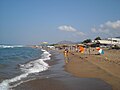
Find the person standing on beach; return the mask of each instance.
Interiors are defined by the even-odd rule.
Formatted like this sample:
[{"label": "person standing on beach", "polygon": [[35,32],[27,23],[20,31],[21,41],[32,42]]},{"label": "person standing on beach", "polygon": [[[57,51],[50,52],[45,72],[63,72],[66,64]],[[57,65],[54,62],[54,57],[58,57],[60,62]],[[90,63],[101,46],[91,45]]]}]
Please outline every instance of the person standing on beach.
[{"label": "person standing on beach", "polygon": [[91,48],[90,45],[88,51],[90,56],[91,52],[90,53],[91,49]]},{"label": "person standing on beach", "polygon": [[69,53],[68,49],[65,49],[64,51],[65,61],[67,64],[69,59],[68,54]]},{"label": "person standing on beach", "polygon": [[78,51],[78,46],[75,46],[75,49],[77,53]]}]

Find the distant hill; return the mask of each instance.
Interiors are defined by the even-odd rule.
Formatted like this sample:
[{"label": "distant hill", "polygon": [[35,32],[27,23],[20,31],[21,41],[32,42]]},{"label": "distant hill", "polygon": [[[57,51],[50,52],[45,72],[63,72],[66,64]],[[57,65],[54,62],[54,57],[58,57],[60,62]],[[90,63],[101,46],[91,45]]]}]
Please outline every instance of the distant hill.
[{"label": "distant hill", "polygon": [[65,41],[61,41],[56,44],[75,44],[75,42],[69,41],[63,40]]}]

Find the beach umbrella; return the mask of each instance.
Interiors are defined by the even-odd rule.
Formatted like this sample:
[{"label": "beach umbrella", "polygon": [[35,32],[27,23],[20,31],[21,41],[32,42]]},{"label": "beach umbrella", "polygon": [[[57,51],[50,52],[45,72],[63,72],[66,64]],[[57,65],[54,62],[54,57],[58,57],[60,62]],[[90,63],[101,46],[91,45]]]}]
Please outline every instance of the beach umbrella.
[{"label": "beach umbrella", "polygon": [[95,49],[99,51],[101,49],[98,47]]},{"label": "beach umbrella", "polygon": [[98,48],[97,46],[96,51],[97,49],[100,54],[104,54],[104,52],[99,46]]},{"label": "beach umbrella", "polygon": [[84,47],[80,46],[80,52],[83,53],[84,53],[84,49],[85,51]]},{"label": "beach umbrella", "polygon": [[104,54],[104,52],[101,48],[99,51],[100,54]]}]

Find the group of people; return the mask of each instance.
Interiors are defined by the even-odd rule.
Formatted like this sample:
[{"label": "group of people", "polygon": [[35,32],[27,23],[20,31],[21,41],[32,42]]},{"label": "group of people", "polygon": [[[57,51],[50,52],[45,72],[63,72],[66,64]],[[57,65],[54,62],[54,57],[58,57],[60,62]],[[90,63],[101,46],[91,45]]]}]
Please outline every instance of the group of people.
[{"label": "group of people", "polygon": [[[101,48],[97,47],[96,50],[98,51],[95,51],[95,49],[88,48],[88,50],[84,47],[83,46],[79,46],[79,48],[76,48],[76,52],[85,53],[86,53],[86,49],[89,55],[93,53],[94,51],[99,53],[95,53],[95,55],[105,54],[104,53],[104,52]],[[69,61],[69,54],[70,52],[68,48],[67,47],[64,51],[65,62],[68,63]],[[92,53],[91,51],[92,49]]]}]

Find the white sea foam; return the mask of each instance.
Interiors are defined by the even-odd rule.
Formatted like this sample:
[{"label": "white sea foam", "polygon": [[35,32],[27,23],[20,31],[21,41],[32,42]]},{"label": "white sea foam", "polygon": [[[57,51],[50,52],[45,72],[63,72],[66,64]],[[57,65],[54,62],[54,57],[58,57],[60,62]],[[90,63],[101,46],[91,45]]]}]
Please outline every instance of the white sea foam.
[{"label": "white sea foam", "polygon": [[23,45],[0,45],[0,48],[12,48],[19,47],[23,47]]},{"label": "white sea foam", "polygon": [[[19,81],[24,78],[25,78],[30,74],[38,73],[46,70],[49,68],[49,65],[43,61],[47,60],[51,60],[50,59],[51,54],[45,50],[42,50],[43,52],[41,59],[36,60],[34,61],[30,61],[30,62],[26,64],[20,65],[20,68],[22,71],[24,73],[11,79],[4,80],[1,84],[0,82],[0,90],[8,90],[12,87],[11,85],[10,87],[10,83],[13,83]],[[19,83],[17,84],[16,85],[16,86],[20,84]],[[14,84],[13,86],[14,87]]]}]

